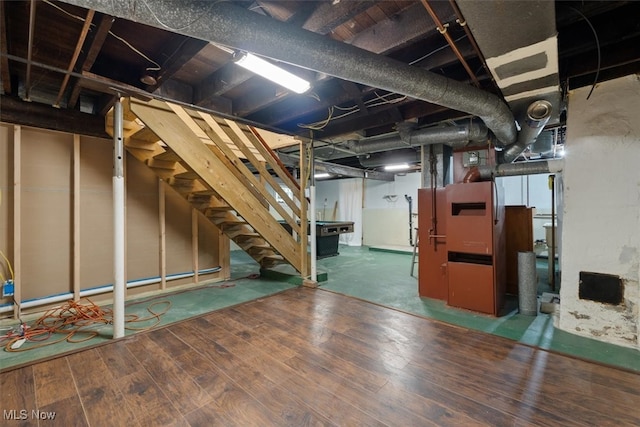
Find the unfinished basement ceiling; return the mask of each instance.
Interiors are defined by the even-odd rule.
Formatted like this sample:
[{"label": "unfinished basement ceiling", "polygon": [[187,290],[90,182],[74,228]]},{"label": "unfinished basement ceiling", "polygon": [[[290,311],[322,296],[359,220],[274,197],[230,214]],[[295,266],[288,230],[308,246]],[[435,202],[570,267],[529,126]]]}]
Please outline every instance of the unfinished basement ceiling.
[{"label": "unfinished basement ceiling", "polygon": [[[465,109],[467,99],[460,106],[437,99],[438,85],[467,87],[474,96],[494,98],[508,107],[504,121],[520,120],[531,100],[548,99],[553,106],[552,127],[562,125],[566,90],[640,71],[640,1],[577,2],[571,1],[474,2],[458,1],[260,1],[206,2],[143,0],[1,1],[1,120],[94,135],[104,135],[103,116],[113,104],[116,94],[156,97],[188,104],[279,132],[308,137],[313,133],[317,159],[363,168],[352,146],[380,137],[392,139],[399,129],[405,134],[432,127],[441,128],[464,125],[476,114]],[[295,94],[239,67],[233,60],[233,50],[250,47],[263,51],[254,53],[281,60],[276,63],[312,82],[312,90],[302,95]],[[419,159],[419,146],[399,147],[397,143],[375,156]],[[399,68],[397,75],[374,75],[379,65]],[[257,19],[266,25],[245,25],[234,28],[231,19],[237,15],[247,24]],[[424,94],[419,80],[405,82],[407,75],[429,78]],[[317,33],[311,38],[288,39],[302,30]],[[340,56],[343,52],[357,52],[355,68],[350,62],[355,58]],[[501,134],[489,119],[482,118],[492,133]],[[280,33],[282,43],[264,41]],[[234,31],[221,31],[227,25]]]}]

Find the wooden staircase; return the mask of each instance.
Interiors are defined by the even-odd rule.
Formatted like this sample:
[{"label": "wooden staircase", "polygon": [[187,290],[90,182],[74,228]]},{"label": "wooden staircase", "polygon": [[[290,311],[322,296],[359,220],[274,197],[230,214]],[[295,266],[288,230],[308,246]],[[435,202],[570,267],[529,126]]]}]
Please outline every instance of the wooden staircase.
[{"label": "wooden staircase", "polygon": [[[301,233],[300,224],[306,224],[307,201],[297,184],[256,129],[233,121],[158,100],[146,102],[130,98],[123,98],[124,146],[134,157],[143,162],[264,268],[269,268],[281,263],[289,263],[304,277],[308,275],[307,232]],[[113,136],[113,108],[106,117],[106,131]],[[276,212],[294,231],[290,234],[271,212]],[[275,193],[283,202],[277,202]],[[269,169],[277,175],[278,182]]]}]

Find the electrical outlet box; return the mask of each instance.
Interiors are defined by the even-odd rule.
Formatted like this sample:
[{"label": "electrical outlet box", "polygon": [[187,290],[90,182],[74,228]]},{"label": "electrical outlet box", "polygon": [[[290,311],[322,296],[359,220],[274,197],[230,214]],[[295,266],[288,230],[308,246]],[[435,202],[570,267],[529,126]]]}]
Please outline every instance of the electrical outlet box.
[{"label": "electrical outlet box", "polygon": [[2,296],[5,297],[13,296],[14,294],[14,285],[13,280],[8,280],[3,284],[2,291]]}]

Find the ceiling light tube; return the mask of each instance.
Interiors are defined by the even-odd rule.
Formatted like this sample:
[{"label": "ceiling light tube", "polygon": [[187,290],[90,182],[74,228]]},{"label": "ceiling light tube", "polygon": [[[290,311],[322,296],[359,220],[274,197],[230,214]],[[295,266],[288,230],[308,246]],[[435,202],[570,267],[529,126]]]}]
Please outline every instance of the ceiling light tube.
[{"label": "ceiling light tube", "polygon": [[329,178],[331,175],[328,173],[315,173],[314,176],[315,178],[320,179],[325,178]]},{"label": "ceiling light tube", "polygon": [[400,163],[402,164],[397,164],[387,165],[383,168],[387,171],[396,171],[409,169],[409,165],[406,163]]},{"label": "ceiling light tube", "polygon": [[309,90],[311,86],[309,82],[271,63],[250,53],[241,53],[235,61],[240,66],[267,79],[299,94],[304,93]]}]

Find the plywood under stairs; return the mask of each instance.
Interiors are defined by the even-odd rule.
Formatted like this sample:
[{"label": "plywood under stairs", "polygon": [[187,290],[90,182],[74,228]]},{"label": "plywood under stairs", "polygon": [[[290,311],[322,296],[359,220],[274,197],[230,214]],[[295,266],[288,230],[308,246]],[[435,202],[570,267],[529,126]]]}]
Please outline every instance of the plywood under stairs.
[{"label": "plywood under stairs", "polygon": [[[308,275],[309,261],[306,246],[306,235],[300,233],[300,223],[306,223],[306,199],[301,196],[300,187],[279,161],[256,129],[229,120],[157,100],[145,102],[134,99],[123,99],[124,123],[124,146],[135,158],[143,162],[171,187],[181,195],[265,269],[281,263],[288,263],[304,276]],[[291,235],[271,213],[276,212],[296,232]],[[106,117],[106,131],[113,135],[113,109]],[[283,202],[277,201],[274,194],[278,195]]]}]

